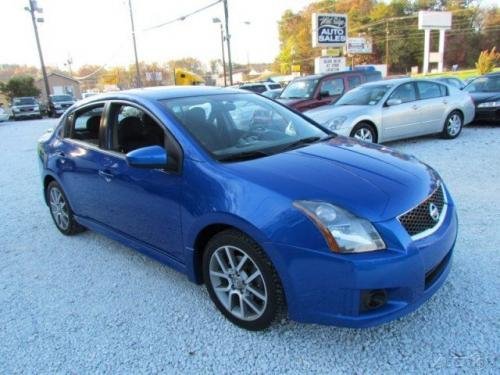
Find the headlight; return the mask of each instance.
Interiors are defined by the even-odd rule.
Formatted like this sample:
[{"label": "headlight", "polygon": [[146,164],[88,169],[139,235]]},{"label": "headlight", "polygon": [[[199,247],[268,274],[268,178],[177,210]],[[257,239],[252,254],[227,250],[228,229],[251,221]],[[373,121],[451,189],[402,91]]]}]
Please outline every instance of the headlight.
[{"label": "headlight", "polygon": [[486,102],[478,104],[478,108],[489,108],[496,107],[500,106],[500,102],[498,101],[492,101],[490,102]]},{"label": "headlight", "polygon": [[34,109],[34,111],[39,111],[40,109],[40,107],[39,106],[35,106]]},{"label": "headlight", "polygon": [[334,118],[328,122],[327,123],[326,125],[329,129],[334,130],[335,130],[341,127],[346,120],[346,117],[344,116],[340,116]]},{"label": "headlight", "polygon": [[384,249],[386,247],[384,242],[374,227],[368,220],[355,216],[347,211],[331,204],[323,202],[309,201],[295,201],[294,206],[303,212],[318,228],[324,237],[330,249],[335,252],[344,253],[358,253],[367,252]]}]

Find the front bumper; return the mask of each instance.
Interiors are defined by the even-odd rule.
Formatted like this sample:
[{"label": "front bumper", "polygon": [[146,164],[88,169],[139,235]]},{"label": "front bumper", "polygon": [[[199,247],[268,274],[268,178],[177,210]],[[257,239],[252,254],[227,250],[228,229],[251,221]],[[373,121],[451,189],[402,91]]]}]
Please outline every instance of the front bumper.
[{"label": "front bumper", "polygon": [[474,120],[477,121],[491,121],[500,124],[500,107],[482,108],[480,108],[476,107],[475,116]]},{"label": "front bumper", "polygon": [[[284,285],[290,318],[297,321],[358,328],[378,325],[398,318],[415,310],[435,293],[444,282],[450,271],[452,255],[458,228],[456,210],[450,199],[447,214],[440,228],[429,236],[414,242],[396,219],[375,225],[384,238],[388,249],[383,251],[362,254],[340,255],[295,247],[274,245],[271,255]],[[372,290],[384,290],[387,295],[387,302],[380,308],[373,310],[366,310],[361,302],[363,295]]]}]

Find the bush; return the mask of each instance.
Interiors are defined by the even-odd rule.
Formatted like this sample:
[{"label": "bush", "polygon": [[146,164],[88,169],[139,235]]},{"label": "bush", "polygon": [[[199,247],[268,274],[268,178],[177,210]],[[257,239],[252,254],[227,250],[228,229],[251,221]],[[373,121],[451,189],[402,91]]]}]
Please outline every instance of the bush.
[{"label": "bush", "polygon": [[475,64],[479,74],[483,75],[493,71],[493,70],[500,59],[500,53],[496,52],[495,46],[490,50],[492,51],[485,50],[480,53],[478,60]]},{"label": "bush", "polygon": [[0,86],[0,91],[10,98],[28,96],[39,97],[40,91],[34,84],[34,78],[30,76],[17,76],[12,78],[6,83],[2,83]]}]

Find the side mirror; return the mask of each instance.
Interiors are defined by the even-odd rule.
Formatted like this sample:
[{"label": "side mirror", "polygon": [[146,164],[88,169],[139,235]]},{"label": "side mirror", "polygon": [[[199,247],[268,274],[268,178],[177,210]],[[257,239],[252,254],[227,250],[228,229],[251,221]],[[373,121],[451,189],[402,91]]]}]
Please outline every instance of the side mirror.
[{"label": "side mirror", "polygon": [[327,91],[320,91],[318,95],[318,99],[322,99],[330,96],[329,92]]},{"label": "side mirror", "polygon": [[402,100],[401,99],[393,98],[391,99],[389,99],[386,103],[387,106],[393,106],[402,104]]},{"label": "side mirror", "polygon": [[167,164],[168,159],[166,150],[159,146],[149,146],[134,150],[126,154],[126,160],[129,166],[140,168],[165,168]]}]

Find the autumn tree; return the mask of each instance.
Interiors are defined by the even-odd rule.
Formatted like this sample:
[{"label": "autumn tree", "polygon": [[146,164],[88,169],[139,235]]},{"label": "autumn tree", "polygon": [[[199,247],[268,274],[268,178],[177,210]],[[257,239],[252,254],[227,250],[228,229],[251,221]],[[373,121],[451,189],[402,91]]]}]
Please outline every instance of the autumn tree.
[{"label": "autumn tree", "polygon": [[4,94],[10,99],[17,97],[29,96],[38,97],[41,91],[35,86],[33,77],[24,75],[15,76],[10,79],[5,83],[0,83],[0,91]]}]

